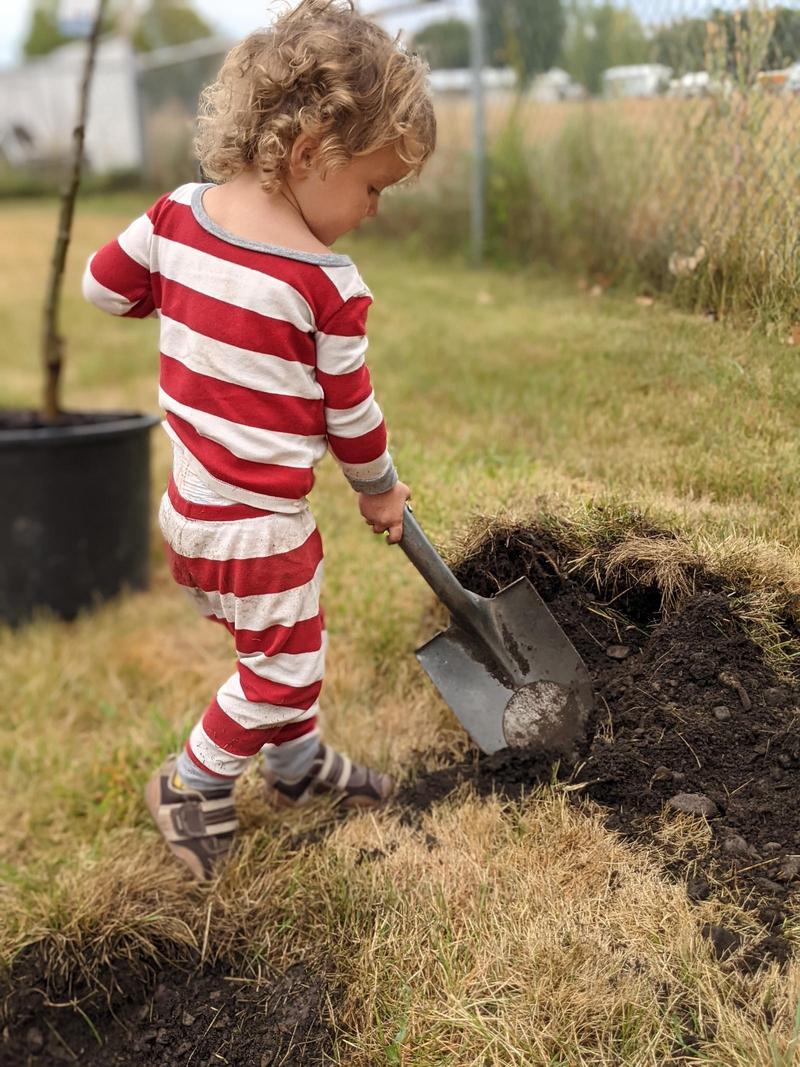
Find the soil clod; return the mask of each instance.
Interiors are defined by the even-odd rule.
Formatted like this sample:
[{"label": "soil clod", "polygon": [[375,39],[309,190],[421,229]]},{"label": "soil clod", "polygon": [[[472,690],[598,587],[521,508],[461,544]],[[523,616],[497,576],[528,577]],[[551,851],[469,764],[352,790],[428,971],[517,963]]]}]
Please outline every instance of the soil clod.
[{"label": "soil clod", "polygon": [[797,879],[800,875],[800,856],[795,855],[787,858],[781,865],[776,873],[776,877],[779,881],[786,882],[791,882]]},{"label": "soil clod", "polygon": [[622,660],[627,658],[630,653],[630,646],[626,645],[609,645],[606,649],[606,655],[611,658],[617,660]]},{"label": "soil clod", "polygon": [[683,792],[670,797],[666,805],[674,811],[711,818],[719,814],[717,806],[710,798],[702,794]]},{"label": "soil clod", "polygon": [[708,923],[703,925],[701,931],[704,937],[711,941],[715,957],[720,960],[728,957],[741,946],[742,940],[738,933],[722,926]]}]

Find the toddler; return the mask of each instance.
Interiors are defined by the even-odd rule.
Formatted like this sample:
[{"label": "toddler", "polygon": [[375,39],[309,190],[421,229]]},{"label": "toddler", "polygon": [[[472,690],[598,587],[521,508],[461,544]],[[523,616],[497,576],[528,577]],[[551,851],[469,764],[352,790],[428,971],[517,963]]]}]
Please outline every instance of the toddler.
[{"label": "toddler", "polygon": [[259,752],[266,797],[276,805],[294,808],[323,793],[345,808],[383,803],[393,786],[388,776],[357,764],[320,741],[317,720],[325,657],[325,630],[319,603],[323,546],[306,498],[314,482],[314,468],[329,447],[358,497],[361,514],[374,531],[398,542],[409,489],[397,477],[365,361],[365,321],[372,296],[349,257],[329,250],[337,239],[377,212],[381,191],[420,170],[435,146],[435,122],[423,63],[340,0],[304,0],[267,30],[251,34],[229,53],[216,82],[203,93],[197,148],[203,171],[214,183],[187,183],[164,197],[89,260],[84,277],[84,296],[108,313],[160,319],[160,402],[173,451],[172,474],[158,514],[172,573],[204,616],[225,626],[235,639],[236,670],[219,688],[178,755],[169,756],[146,785],[145,802],[170,849],[196,879],[209,879],[232,848],[237,824],[232,792],[236,780]]}]

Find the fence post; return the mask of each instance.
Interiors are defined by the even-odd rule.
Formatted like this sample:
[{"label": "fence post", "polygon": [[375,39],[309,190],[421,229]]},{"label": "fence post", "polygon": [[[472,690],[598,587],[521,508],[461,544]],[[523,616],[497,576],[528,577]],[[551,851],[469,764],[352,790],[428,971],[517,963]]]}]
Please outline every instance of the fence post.
[{"label": "fence post", "polygon": [[473,149],[471,207],[471,243],[472,259],[475,266],[479,266],[483,263],[485,242],[485,196],[486,174],[485,141],[485,98],[483,80],[483,70],[485,62],[485,30],[483,0],[472,0],[474,5],[471,32],[472,95],[473,103]]}]

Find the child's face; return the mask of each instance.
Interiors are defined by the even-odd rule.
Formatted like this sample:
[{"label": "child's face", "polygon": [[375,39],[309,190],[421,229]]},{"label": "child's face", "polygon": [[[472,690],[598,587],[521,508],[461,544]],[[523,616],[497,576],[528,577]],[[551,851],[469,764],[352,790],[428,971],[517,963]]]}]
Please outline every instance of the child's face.
[{"label": "child's face", "polygon": [[359,225],[363,219],[377,215],[380,192],[403,179],[410,171],[409,166],[400,159],[394,146],[389,145],[365,155],[353,158],[345,166],[322,175],[313,152],[300,159],[300,165],[292,168],[291,188],[296,197],[306,221],[314,236],[329,247],[339,238]]}]

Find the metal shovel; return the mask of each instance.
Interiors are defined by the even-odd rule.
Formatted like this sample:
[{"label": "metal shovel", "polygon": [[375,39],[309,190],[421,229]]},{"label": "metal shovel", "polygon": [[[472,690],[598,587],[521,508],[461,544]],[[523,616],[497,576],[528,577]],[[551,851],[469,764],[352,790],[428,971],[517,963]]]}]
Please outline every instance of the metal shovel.
[{"label": "metal shovel", "polygon": [[417,658],[470,736],[487,755],[507,747],[539,746],[548,752],[572,756],[577,741],[582,737],[593,702],[592,683],[582,660],[528,579],[522,577],[489,599],[465,590],[436,552],[409,507],[405,508],[401,548],[452,616],[450,626],[416,651]]}]

